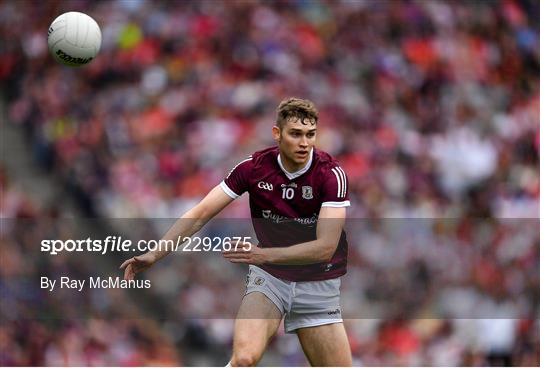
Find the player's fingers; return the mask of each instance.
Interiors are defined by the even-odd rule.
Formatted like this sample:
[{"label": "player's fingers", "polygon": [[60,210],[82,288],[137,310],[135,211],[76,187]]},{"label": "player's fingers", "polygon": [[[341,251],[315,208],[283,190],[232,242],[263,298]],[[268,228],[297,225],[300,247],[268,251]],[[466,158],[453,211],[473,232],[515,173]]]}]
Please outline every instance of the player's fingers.
[{"label": "player's fingers", "polygon": [[146,263],[146,261],[145,260],[140,257],[142,256],[137,256],[133,257],[134,260],[138,262],[141,262]]},{"label": "player's fingers", "polygon": [[253,249],[257,246],[253,244],[248,242],[245,242],[243,243],[236,248],[244,251],[248,251],[248,252],[253,250]]},{"label": "player's fingers", "polygon": [[133,264],[131,268],[130,267],[129,280],[134,280],[135,276],[138,271],[136,271],[134,267],[133,268]]},{"label": "player's fingers", "polygon": [[242,255],[242,253],[240,252],[225,252],[221,254],[225,257],[229,257],[233,256]]},{"label": "player's fingers", "polygon": [[245,258],[239,259],[241,258],[233,258],[231,259],[227,259],[232,263],[246,263],[250,264],[249,259]]},{"label": "player's fingers", "polygon": [[135,257],[133,258],[131,258],[125,261],[121,264],[119,268],[122,269],[126,268],[125,267],[133,262]]},{"label": "player's fingers", "polygon": [[125,269],[124,274],[124,280],[129,280],[130,275],[131,271],[131,266],[132,265],[128,264]]},{"label": "player's fingers", "polygon": [[233,247],[233,249],[225,251],[222,251],[223,254],[246,254],[250,252],[249,250],[245,250],[241,248],[237,249],[234,249]]},{"label": "player's fingers", "polygon": [[223,257],[227,259],[238,258],[244,258],[247,256],[245,255],[233,253],[228,253],[230,254],[223,254]]},{"label": "player's fingers", "polygon": [[250,254],[238,252],[233,252],[235,253],[227,253],[222,255],[226,258],[248,258]]}]

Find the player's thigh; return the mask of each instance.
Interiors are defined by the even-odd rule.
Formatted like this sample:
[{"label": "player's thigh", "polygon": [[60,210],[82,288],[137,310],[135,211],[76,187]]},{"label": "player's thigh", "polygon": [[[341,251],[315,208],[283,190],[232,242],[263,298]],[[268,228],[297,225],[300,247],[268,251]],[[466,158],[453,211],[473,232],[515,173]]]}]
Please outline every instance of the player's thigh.
[{"label": "player's thigh", "polygon": [[270,338],[274,335],[278,328],[282,318],[282,314],[278,308],[270,299],[260,292],[253,292],[244,296],[236,318],[233,342],[233,360],[251,361],[255,360],[254,364],[261,358],[263,353]]},{"label": "player's thigh", "polygon": [[352,358],[348,338],[343,323],[335,323],[312,327],[301,328],[296,331],[303,350],[312,366],[352,366]]}]

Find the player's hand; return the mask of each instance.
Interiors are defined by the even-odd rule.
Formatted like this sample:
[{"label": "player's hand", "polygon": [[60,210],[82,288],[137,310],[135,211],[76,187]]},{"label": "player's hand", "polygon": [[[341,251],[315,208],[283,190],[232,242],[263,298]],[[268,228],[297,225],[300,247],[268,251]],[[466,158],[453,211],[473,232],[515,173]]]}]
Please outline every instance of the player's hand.
[{"label": "player's hand", "polygon": [[150,252],[134,257],[133,257],[123,262],[119,269],[124,269],[124,280],[133,280],[136,274],[144,271],[151,267],[156,261],[155,255]]},{"label": "player's hand", "polygon": [[263,264],[267,262],[265,249],[259,247],[250,243],[243,242],[236,247],[228,251],[222,251],[223,257],[233,263],[242,263],[255,265],[259,265]]}]

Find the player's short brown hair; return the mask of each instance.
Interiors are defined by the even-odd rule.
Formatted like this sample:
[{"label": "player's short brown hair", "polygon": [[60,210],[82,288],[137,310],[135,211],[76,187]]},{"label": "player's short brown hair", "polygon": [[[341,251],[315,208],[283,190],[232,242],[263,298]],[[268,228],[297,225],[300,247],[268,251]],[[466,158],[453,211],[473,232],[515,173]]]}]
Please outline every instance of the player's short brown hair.
[{"label": "player's short brown hair", "polygon": [[300,119],[301,123],[306,125],[311,122],[312,126],[318,123],[318,112],[313,102],[309,100],[291,97],[281,101],[277,109],[277,116],[276,125],[280,128],[282,128],[284,123],[291,119]]}]

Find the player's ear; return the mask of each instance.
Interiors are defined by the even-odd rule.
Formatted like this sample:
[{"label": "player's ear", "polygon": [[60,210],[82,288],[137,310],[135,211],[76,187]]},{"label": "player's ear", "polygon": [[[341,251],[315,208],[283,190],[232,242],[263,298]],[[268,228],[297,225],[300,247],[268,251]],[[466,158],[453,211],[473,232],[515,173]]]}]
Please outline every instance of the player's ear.
[{"label": "player's ear", "polygon": [[273,126],[272,131],[273,139],[277,142],[279,143],[281,136],[281,131],[279,127],[277,126]]}]

